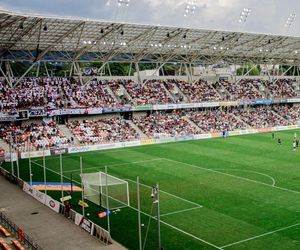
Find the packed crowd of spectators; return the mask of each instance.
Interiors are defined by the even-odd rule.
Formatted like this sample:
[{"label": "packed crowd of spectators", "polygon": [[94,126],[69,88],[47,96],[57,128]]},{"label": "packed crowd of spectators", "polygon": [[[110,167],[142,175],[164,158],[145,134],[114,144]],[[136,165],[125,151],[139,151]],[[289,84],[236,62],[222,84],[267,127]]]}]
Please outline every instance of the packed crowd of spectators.
[{"label": "packed crowd of spectators", "polygon": [[271,108],[278,114],[279,114],[290,123],[293,124],[297,124],[299,121],[300,123],[300,106],[298,105],[290,106],[292,105],[275,105]]},{"label": "packed crowd of spectators", "polygon": [[124,120],[120,118],[106,118],[108,119],[86,120],[80,121],[76,120],[68,123],[67,126],[78,140],[82,144],[94,144],[105,143],[129,141],[139,139],[139,136],[135,129],[134,129]]},{"label": "packed crowd of spectators", "polygon": [[[299,96],[298,90],[293,80],[286,79],[276,80],[272,82],[261,80],[244,79],[237,83],[233,83],[226,81],[221,81],[211,84],[203,80],[201,80],[191,83],[179,80],[154,80],[146,82],[142,85],[130,80],[93,80],[81,86],[80,82],[72,78],[52,77],[37,78],[32,77],[30,78],[25,78],[17,84],[17,79],[14,80],[15,87],[11,87],[0,80],[0,110],[21,109],[36,107],[47,107],[48,109],[63,108],[85,108],[89,107],[110,108],[118,108],[128,104],[138,105],[155,104],[161,104],[185,102],[197,102],[231,100],[246,100],[270,98],[287,98]],[[260,86],[266,89],[267,97],[260,90]],[[121,98],[124,94],[124,90],[128,98]]]},{"label": "packed crowd of spectators", "polygon": [[216,89],[222,93],[223,92],[228,92],[229,94],[229,98],[232,100],[248,100],[263,99],[264,97],[262,93],[253,85],[254,81],[248,79],[244,79],[237,83],[233,83],[228,81],[220,81],[215,84]]},{"label": "packed crowd of spectators", "polygon": [[215,109],[211,109],[213,110],[207,110],[196,112],[188,112],[188,116],[203,132],[208,133],[218,131],[230,131],[242,129],[246,129],[247,125],[241,121],[236,118],[232,113],[231,109],[227,110]]},{"label": "packed crowd of spectators", "polygon": [[260,107],[244,109],[235,109],[233,110],[233,114],[238,117],[246,123],[252,128],[262,128],[278,126],[285,126],[290,125],[288,121],[282,117],[284,115],[282,114],[278,114],[273,111],[271,107],[269,107],[263,106],[265,107]]},{"label": "packed crowd of spectators", "polygon": [[200,80],[194,83],[190,83],[185,81],[181,81],[176,83],[177,85],[184,94],[189,100],[189,102],[196,102],[215,101],[222,100],[222,98],[220,94],[209,84],[206,81]]},{"label": "packed crowd of spectators", "polygon": [[147,82],[143,85],[141,85],[135,82],[131,81],[124,81],[124,86],[131,97],[134,104],[139,105],[152,104],[156,104],[173,103],[173,101],[169,95],[164,87],[162,82],[159,82],[155,80]]},{"label": "packed crowd of spectators", "polygon": [[4,140],[7,144],[11,144],[13,148],[23,151],[29,150],[38,150],[52,148],[66,147],[70,145],[74,145],[79,142],[81,145],[94,144],[101,144],[137,140],[141,138],[141,132],[150,138],[184,136],[205,133],[219,132],[239,130],[254,128],[266,128],[278,126],[286,126],[300,123],[300,105],[290,105],[283,105],[261,106],[243,108],[229,107],[223,109],[219,108],[215,108],[200,110],[176,110],[171,112],[159,111],[150,114],[139,116],[134,116],[132,119],[133,124],[120,117],[102,118],[69,121],[67,125],[71,133],[77,139],[74,144],[73,138],[67,139],[65,135],[61,132],[56,123],[52,122],[40,124],[35,123],[19,125],[13,123],[0,125],[0,138]]},{"label": "packed crowd of spectators", "polygon": [[138,126],[141,131],[149,137],[170,136],[182,136],[186,135],[197,134],[201,132],[197,128],[192,126],[180,111],[176,112],[175,111],[171,113],[157,112],[145,117],[134,117],[133,122]]},{"label": "packed crowd of spectators", "polygon": [[11,144],[13,148],[23,150],[29,150],[27,149],[34,150],[45,149],[57,147],[63,147],[68,146],[70,142],[58,128],[55,122],[51,122],[46,124],[39,124],[33,123],[29,125],[13,125],[15,124],[7,125],[0,125],[0,138],[4,140],[6,143]]},{"label": "packed crowd of spectators", "polygon": [[275,98],[284,98],[300,96],[299,95],[293,86],[294,82],[294,81],[290,79],[281,79],[279,80],[275,80],[271,82],[269,81],[263,81],[263,82],[265,86],[270,92],[274,99]]},{"label": "packed crowd of spectators", "polygon": [[117,102],[112,95],[108,92],[107,87],[108,81],[101,81],[93,80],[86,85],[82,85],[77,81],[71,78],[72,79],[53,77],[55,78],[24,78],[16,87],[12,88],[0,81],[0,110],[29,108],[34,107],[61,108],[95,107],[118,107],[123,104]]},{"label": "packed crowd of spectators", "polygon": [[68,102],[70,107],[74,108],[81,107],[118,107],[123,104],[117,102],[112,95],[108,92],[107,87],[108,81],[102,81],[92,80],[87,84],[83,86],[76,82],[69,84],[63,85],[63,89],[64,97]]}]

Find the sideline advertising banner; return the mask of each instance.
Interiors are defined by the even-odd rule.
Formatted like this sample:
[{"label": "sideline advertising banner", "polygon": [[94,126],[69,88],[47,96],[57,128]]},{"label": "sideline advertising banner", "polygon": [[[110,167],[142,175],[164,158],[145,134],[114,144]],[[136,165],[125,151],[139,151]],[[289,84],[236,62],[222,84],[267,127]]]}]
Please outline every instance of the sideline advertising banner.
[{"label": "sideline advertising banner", "polygon": [[[39,151],[32,151],[30,152],[30,156],[31,158],[42,157],[43,155],[43,151],[41,150]],[[29,158],[29,152],[21,152],[21,159],[24,159]],[[44,150],[44,152],[45,156],[49,156],[51,155],[50,150]]]}]

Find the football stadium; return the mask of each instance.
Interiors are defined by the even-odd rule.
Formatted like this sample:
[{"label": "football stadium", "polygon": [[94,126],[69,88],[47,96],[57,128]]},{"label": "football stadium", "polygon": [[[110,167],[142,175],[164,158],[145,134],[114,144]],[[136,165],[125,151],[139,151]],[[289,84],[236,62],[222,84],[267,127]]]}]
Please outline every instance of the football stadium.
[{"label": "football stadium", "polygon": [[[48,11],[54,15],[0,9],[0,249],[115,249],[158,250],[238,249],[263,250],[300,249],[300,161],[300,150],[298,146],[300,134],[300,38],[295,31],[296,10],[285,16],[283,9],[280,15],[287,19],[271,32],[266,28],[248,31],[246,23],[257,17],[254,9],[246,7],[237,12],[236,25],[232,28],[225,26],[205,28],[188,21],[196,19],[202,1],[178,1],[176,8],[182,8],[181,17],[187,23],[175,22],[171,24],[146,24],[138,19],[130,22],[126,18],[129,12],[138,12],[138,4],[128,0],[102,2],[105,8],[114,9],[114,19],[71,17]],[[176,4],[171,0],[160,5]]]}]

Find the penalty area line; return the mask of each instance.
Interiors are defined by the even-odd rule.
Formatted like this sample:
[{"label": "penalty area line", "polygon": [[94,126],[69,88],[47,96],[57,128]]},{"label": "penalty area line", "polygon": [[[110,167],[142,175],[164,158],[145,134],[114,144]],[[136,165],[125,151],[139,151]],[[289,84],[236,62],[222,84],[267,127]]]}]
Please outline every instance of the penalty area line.
[{"label": "penalty area line", "polygon": [[186,209],[180,210],[173,212],[162,214],[160,215],[161,217],[171,215],[180,213],[185,212],[186,212],[197,209],[202,208],[198,206],[196,207]]},{"label": "penalty area line", "polygon": [[252,237],[239,241],[229,244],[226,245],[221,247],[222,249],[227,247],[239,244],[253,240],[259,238],[269,235],[273,234],[277,232],[283,231],[290,228],[296,227],[300,225],[300,223],[297,223],[295,224],[281,228],[273,231],[262,234]]},{"label": "penalty area line", "polygon": [[[108,167],[123,166],[132,164],[136,164],[140,163],[156,161],[163,160],[163,158],[156,158],[154,159],[144,160],[132,162],[120,163],[108,165],[99,166],[86,168],[83,168],[83,170],[89,170],[102,168],[106,166]],[[64,171],[64,173],[75,172],[80,172],[80,170],[78,169],[74,170],[70,170]]]},{"label": "penalty area line", "polygon": [[[194,205],[198,207],[198,208],[202,208],[203,206],[199,204],[189,200],[183,198],[167,192],[162,190],[160,190],[160,192],[166,194],[170,196],[181,200]],[[140,185],[145,187],[152,188],[151,186],[141,183],[140,184]],[[135,183],[137,182],[130,179],[126,178],[124,179],[127,180],[131,182]]]}]

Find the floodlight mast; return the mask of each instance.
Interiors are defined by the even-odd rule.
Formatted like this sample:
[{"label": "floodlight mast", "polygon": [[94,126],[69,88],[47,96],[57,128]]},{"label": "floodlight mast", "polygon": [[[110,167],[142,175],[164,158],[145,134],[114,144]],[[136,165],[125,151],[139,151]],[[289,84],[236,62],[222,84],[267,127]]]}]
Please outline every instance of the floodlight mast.
[{"label": "floodlight mast", "polygon": [[184,12],[184,17],[186,17],[191,14],[195,14],[196,7],[197,5],[197,1],[195,0],[189,0],[186,2],[186,6]]},{"label": "floodlight mast", "polygon": [[246,22],[248,18],[251,13],[251,9],[249,8],[243,8],[243,9],[240,14],[240,17],[238,21],[240,23],[244,23]]},{"label": "floodlight mast", "polygon": [[115,20],[118,19],[121,21],[125,21],[127,10],[130,4],[130,0],[117,0],[117,5],[115,9],[115,16],[114,18]]},{"label": "floodlight mast", "polygon": [[291,13],[287,19],[284,26],[286,27],[284,28],[290,29],[290,28],[294,23],[296,18],[296,14],[295,13]]}]

